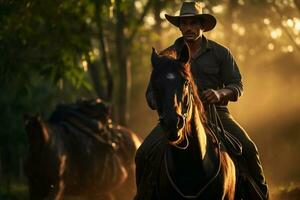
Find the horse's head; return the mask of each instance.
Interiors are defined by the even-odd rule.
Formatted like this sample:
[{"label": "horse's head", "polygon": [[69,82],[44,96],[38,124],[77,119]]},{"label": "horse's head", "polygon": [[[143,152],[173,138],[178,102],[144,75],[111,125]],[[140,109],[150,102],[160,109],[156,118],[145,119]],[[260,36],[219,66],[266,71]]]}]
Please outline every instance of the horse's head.
[{"label": "horse's head", "polygon": [[151,76],[151,80],[153,91],[153,96],[155,100],[157,109],[160,119],[162,125],[166,131],[168,139],[178,144],[183,139],[183,135],[181,133],[183,128],[188,128],[189,123],[185,123],[190,120],[192,113],[192,102],[194,102],[194,97],[193,93],[196,93],[196,88],[191,76],[189,62],[190,58],[188,46],[184,45],[179,55],[170,57],[169,54],[174,55],[174,52],[168,53],[168,55],[158,55],[154,49],[151,58],[153,69]]},{"label": "horse's head", "polygon": [[42,120],[40,116],[31,116],[26,114],[25,116],[24,114],[24,122],[25,128],[27,135],[30,148],[39,148],[48,143],[50,138],[50,136],[47,128],[45,124]]}]

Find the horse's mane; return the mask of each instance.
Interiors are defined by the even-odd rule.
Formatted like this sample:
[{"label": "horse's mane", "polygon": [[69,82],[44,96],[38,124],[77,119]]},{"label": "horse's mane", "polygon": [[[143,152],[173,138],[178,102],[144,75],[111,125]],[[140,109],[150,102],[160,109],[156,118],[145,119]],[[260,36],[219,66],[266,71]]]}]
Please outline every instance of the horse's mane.
[{"label": "horse's mane", "polygon": [[199,111],[200,117],[202,123],[206,123],[206,117],[203,104],[202,103],[198,94],[198,90],[197,86],[194,81],[192,74],[191,75],[190,64],[188,63],[184,65],[183,66],[182,72],[187,79],[190,83],[191,84],[192,92],[195,104]]},{"label": "horse's mane", "polygon": [[177,55],[177,51],[173,48],[168,48],[160,52],[159,53],[160,56],[165,56],[171,59],[172,59],[176,60],[178,56]]},{"label": "horse's mane", "polygon": [[[192,93],[195,105],[198,111],[200,122],[196,120],[195,122],[196,127],[200,126],[201,122],[205,129],[207,129],[207,119],[205,113],[204,107],[202,103],[198,94],[198,90],[197,86],[194,81],[193,76],[190,69],[191,67],[188,61],[186,64],[181,64],[181,66],[179,69],[182,74],[185,78],[185,79],[189,81],[191,85]],[[160,52],[160,56],[164,56],[169,58],[175,60],[178,58],[178,54],[175,49],[170,49],[170,48]],[[185,134],[189,134],[191,132],[190,129],[190,124],[186,124],[184,130],[179,133],[179,138],[175,141],[171,143],[176,144],[177,144],[181,143],[184,139],[185,138]],[[192,113],[188,113],[189,116]],[[191,111],[188,112],[192,112],[192,109]]]},{"label": "horse's mane", "polygon": [[[193,76],[190,69],[191,67],[189,63],[189,62],[185,64],[182,64],[180,70],[180,71],[183,75],[190,83],[192,87],[192,92],[195,103],[199,111],[202,123],[206,124],[206,117],[203,104],[202,103],[198,94],[198,90],[197,86],[194,81]],[[163,50],[163,51],[159,53],[159,55],[168,57],[168,58],[177,60],[176,59],[178,58],[177,54],[178,54],[175,49],[167,48],[169,49]]]}]

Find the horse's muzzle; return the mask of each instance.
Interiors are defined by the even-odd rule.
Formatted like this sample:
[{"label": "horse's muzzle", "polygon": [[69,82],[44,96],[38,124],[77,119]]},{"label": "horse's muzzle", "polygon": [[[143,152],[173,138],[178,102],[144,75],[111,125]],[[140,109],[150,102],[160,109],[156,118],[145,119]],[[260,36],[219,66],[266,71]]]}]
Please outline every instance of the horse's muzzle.
[{"label": "horse's muzzle", "polygon": [[[159,119],[161,124],[164,128],[167,131],[172,133],[176,133],[178,132],[178,130],[182,129],[184,125],[184,117],[176,113],[177,114],[172,116],[174,117],[170,117],[170,115],[165,115],[160,117],[160,119]],[[176,135],[177,138],[177,133]]]}]

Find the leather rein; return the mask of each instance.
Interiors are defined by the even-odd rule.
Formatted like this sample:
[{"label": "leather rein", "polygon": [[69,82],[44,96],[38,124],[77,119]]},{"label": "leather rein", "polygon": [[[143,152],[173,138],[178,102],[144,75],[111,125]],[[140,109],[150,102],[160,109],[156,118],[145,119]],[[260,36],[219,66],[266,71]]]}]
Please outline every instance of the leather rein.
[{"label": "leather rein", "polygon": [[[168,179],[175,190],[183,199],[197,199],[214,181],[218,176],[220,172],[221,168],[221,155],[220,157],[221,151],[221,144],[219,140],[213,131],[212,132],[211,130],[213,139],[216,141],[217,145],[218,166],[216,171],[210,180],[194,195],[186,195],[181,191],[172,178],[168,169],[167,159],[167,155],[165,151],[164,156],[164,160],[165,168]],[[192,106],[194,102],[193,93],[191,87],[191,83],[187,80],[184,85],[186,87],[183,89],[188,89],[188,100],[185,106],[182,107],[183,127],[182,127],[183,129],[186,124],[186,122],[188,114],[192,108]],[[186,144],[183,148],[175,144],[171,144],[174,146],[179,149],[185,150],[188,148],[189,144],[189,140],[186,134],[185,132]]]}]

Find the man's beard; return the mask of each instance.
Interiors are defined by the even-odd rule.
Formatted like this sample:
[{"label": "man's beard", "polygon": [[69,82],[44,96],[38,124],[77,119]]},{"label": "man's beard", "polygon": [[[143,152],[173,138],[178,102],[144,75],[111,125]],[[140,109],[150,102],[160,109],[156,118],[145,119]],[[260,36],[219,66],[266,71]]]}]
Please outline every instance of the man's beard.
[{"label": "man's beard", "polygon": [[187,42],[194,42],[197,41],[200,37],[201,39],[202,34],[201,33],[199,34],[193,34],[195,33],[192,34],[187,36],[183,35],[184,40]]}]

